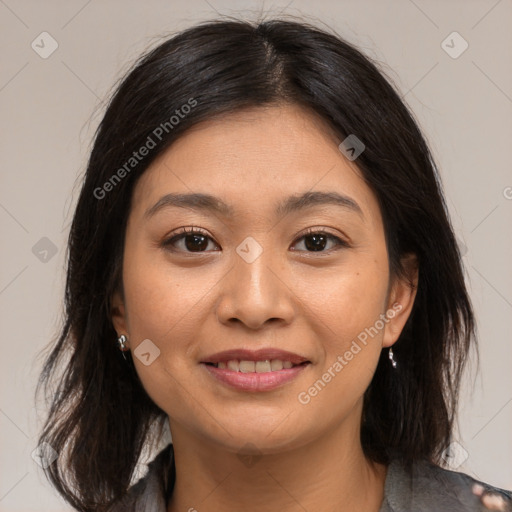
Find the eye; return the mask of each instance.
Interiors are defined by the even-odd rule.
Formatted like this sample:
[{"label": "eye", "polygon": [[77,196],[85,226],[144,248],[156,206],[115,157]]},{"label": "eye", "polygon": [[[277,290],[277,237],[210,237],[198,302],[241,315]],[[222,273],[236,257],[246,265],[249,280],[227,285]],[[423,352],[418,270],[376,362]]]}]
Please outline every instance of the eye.
[{"label": "eye", "polygon": [[213,240],[204,231],[199,228],[193,227],[188,228],[187,227],[179,229],[181,230],[169,239],[165,240],[161,245],[166,248],[171,247],[169,250],[174,251],[176,248],[177,242],[183,242],[182,247],[178,247],[177,249],[183,251],[183,244],[185,247],[185,252],[205,252],[205,250],[208,246],[208,240]]},{"label": "eye", "polygon": [[[307,251],[308,252],[329,252],[341,247],[349,247],[348,243],[340,238],[318,228],[311,228],[297,240],[304,240],[303,244]],[[335,241],[335,249],[324,250],[329,241]]]}]

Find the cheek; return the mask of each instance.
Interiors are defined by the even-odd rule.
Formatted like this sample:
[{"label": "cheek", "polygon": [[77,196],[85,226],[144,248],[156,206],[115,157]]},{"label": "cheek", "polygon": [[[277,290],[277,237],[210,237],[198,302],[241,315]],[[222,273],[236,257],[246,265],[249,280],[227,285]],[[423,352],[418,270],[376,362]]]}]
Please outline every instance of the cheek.
[{"label": "cheek", "polygon": [[[189,390],[190,386],[186,379],[190,369],[184,366],[184,356],[190,349],[190,345],[198,338],[192,334],[198,323],[194,316],[199,308],[206,289],[211,287],[205,283],[203,288],[192,282],[180,271],[173,270],[170,264],[162,263],[162,258],[147,250],[135,250],[125,257],[124,270],[125,295],[129,317],[130,346],[136,371],[144,388],[155,404],[168,413],[172,411],[191,410]],[[144,345],[149,343],[145,340],[151,340],[148,349],[140,350]],[[150,357],[143,358],[140,354],[150,352]]]},{"label": "cheek", "polygon": [[386,274],[382,273],[378,267],[367,266],[365,271],[350,273],[331,281],[318,305],[322,305],[315,321],[319,331],[317,335],[321,342],[320,349],[324,354],[307,388],[301,389],[302,394],[297,397],[300,404],[307,404],[308,411],[311,416],[322,415],[327,409],[336,421],[341,421],[355,406],[362,396],[372,380],[381,352],[383,331],[380,319],[383,309],[387,288]]},{"label": "cheek", "polygon": [[351,343],[358,335],[374,325],[385,308],[388,280],[388,274],[385,266],[380,259],[365,255],[358,254],[346,261],[344,265],[323,274],[312,270],[311,275],[302,273],[302,277],[297,276],[295,292],[307,308],[312,328],[319,330],[318,337],[322,342],[324,353],[332,359],[334,355],[347,350]]},{"label": "cheek", "polygon": [[154,340],[162,350],[173,350],[180,339],[186,338],[185,332],[194,320],[194,316],[201,308],[202,300],[215,282],[210,272],[200,272],[196,269],[176,268],[167,261],[158,248],[145,248],[141,243],[125,256],[124,271],[125,291],[131,336],[140,341],[146,338]]},{"label": "cheek", "polygon": [[385,325],[380,316],[385,310],[388,274],[378,262],[380,260],[371,259],[361,263],[361,267],[343,276],[335,286],[331,286],[324,313],[323,320],[330,327],[328,335],[324,338],[325,364],[321,379],[328,382],[329,390],[323,394],[323,400],[327,401],[334,408],[339,407],[340,401],[345,401],[345,406],[349,406],[359,400],[371,381],[380,356]]}]

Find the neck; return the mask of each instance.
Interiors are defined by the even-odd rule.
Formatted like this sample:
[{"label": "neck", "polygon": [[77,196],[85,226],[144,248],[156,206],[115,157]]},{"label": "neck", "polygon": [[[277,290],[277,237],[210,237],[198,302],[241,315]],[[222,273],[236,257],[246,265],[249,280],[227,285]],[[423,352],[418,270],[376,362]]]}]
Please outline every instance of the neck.
[{"label": "neck", "polygon": [[341,428],[324,434],[313,442],[283,452],[242,457],[238,453],[199,437],[178,425],[171,424],[176,470],[176,481],[167,512],[187,511],[214,512],[221,510],[228,512],[242,510],[248,512],[264,510],[270,512],[290,512],[300,510],[314,510],[320,512],[353,512],[357,511],[378,512],[383,501],[386,466],[369,461],[364,456],[360,442],[359,426],[355,425],[353,429]]}]

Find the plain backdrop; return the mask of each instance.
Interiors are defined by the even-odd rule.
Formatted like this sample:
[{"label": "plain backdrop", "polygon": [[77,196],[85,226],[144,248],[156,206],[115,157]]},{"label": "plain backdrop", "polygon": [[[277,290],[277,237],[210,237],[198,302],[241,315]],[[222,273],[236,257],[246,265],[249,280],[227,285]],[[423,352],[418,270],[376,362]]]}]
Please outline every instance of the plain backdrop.
[{"label": "plain backdrop", "polygon": [[461,471],[501,487],[512,489],[512,269],[512,177],[510,157],[512,142],[512,3],[508,0],[421,0],[365,1],[303,0],[269,1],[187,0],[173,1],[79,0],[57,1],[0,0],[1,67],[0,72],[1,143],[0,220],[2,245],[0,271],[1,352],[0,391],[0,511],[70,511],[46,481],[40,468],[31,457],[45,409],[34,401],[34,390],[41,362],[36,356],[55,334],[61,322],[66,242],[71,217],[89,152],[91,138],[103,112],[103,103],[116,80],[124,73],[139,54],[167,36],[202,20],[231,15],[254,19],[262,12],[299,16],[322,27],[322,21],[378,62],[381,69],[393,80],[424,131],[439,166],[452,219],[463,252],[468,284],[477,316],[481,356],[480,372],[466,380],[460,411],[460,429],[451,462]]}]

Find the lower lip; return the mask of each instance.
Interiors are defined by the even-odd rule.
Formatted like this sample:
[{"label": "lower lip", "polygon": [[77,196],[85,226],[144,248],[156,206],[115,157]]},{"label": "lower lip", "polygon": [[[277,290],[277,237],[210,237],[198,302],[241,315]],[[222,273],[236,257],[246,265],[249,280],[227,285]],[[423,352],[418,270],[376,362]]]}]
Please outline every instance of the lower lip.
[{"label": "lower lip", "polygon": [[304,370],[311,364],[309,363],[295,366],[291,368],[272,372],[254,373],[256,372],[246,373],[238,372],[228,369],[220,369],[212,365],[201,363],[211,375],[220,381],[230,386],[240,390],[249,391],[267,391],[272,390],[294,379]]}]

